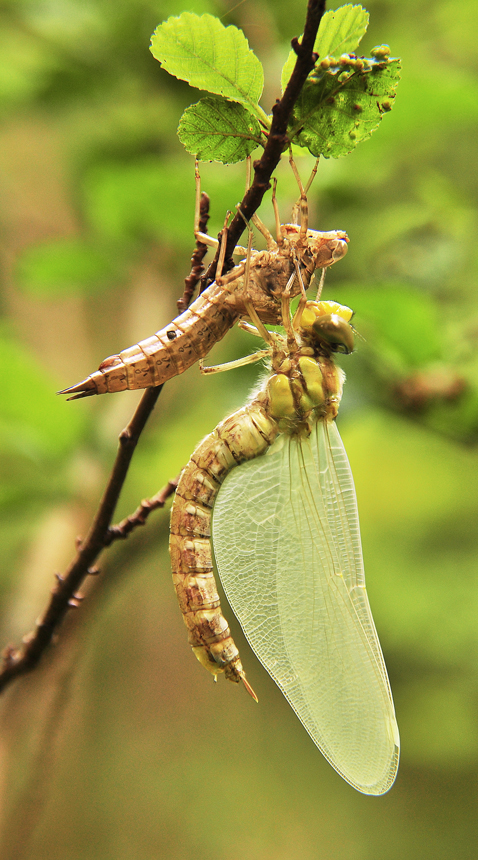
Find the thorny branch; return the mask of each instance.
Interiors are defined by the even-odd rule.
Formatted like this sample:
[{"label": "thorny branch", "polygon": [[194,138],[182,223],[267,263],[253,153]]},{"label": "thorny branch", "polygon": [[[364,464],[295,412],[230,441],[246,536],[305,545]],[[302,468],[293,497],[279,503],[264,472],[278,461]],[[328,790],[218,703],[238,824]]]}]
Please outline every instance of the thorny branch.
[{"label": "thorny branch", "polygon": [[151,512],[164,506],[168,498],[174,494],[177,488],[180,475],[171,480],[156,494],[152,498],[143,500],[134,513],[130,515],[117,524],[109,527],[102,544],[106,547],[118,539],[126,539],[134,529],[145,524]]},{"label": "thorny branch", "polygon": [[[82,598],[78,591],[85,578],[98,572],[94,565],[101,551],[115,540],[126,537],[136,526],[144,523],[151,510],[162,505],[175,490],[176,481],[172,481],[149,502],[143,502],[134,514],[116,526],[110,525],[137,442],[162,390],[162,385],[146,390],[130,422],[120,435],[118,451],[108,483],[88,534],[78,545],[77,554],[64,574],[58,576],[46,609],[38,620],[35,629],[24,637],[22,646],[18,648],[8,645],[3,652],[3,664],[0,670],[0,693],[13,680],[35,668],[70,608],[78,606]],[[303,38],[300,44],[296,38],[291,43],[297,55],[295,67],[283,96],[273,107],[273,118],[268,140],[261,158],[254,163],[254,180],[244,197],[240,207],[229,228],[226,255],[226,266],[232,267],[231,254],[252,215],[257,211],[270,184],[272,174],[287,146],[287,122],[305,81],[315,62],[313,49],[320,21],[325,10],[325,0],[309,0]],[[193,254],[191,275],[186,279],[183,299],[188,303],[188,290],[194,287],[202,268],[202,250],[198,246]],[[216,258],[211,264],[207,274],[208,280],[213,281],[217,262]]]},{"label": "thorny branch", "polygon": [[[202,261],[209,247],[198,239],[196,241],[196,247],[191,259],[191,270],[190,274],[185,280],[185,286],[183,294],[177,302],[177,306],[180,313],[187,309],[193,296],[195,288],[204,270]],[[209,206],[210,200],[207,194],[203,192],[200,199],[199,221],[198,228],[199,232],[203,233],[207,233],[207,222],[209,219]]]},{"label": "thorny branch", "polygon": [[37,621],[35,629],[24,637],[22,646],[18,649],[8,645],[3,651],[3,665],[0,671],[0,693],[15,678],[35,668],[69,609],[78,605],[82,598],[77,592],[85,578],[98,572],[94,565],[103,548],[118,539],[124,537],[138,525],[143,524],[151,511],[164,505],[167,499],[175,490],[178,481],[170,481],[162,491],[148,501],[144,501],[135,513],[116,526],[109,526],[138,440],[161,392],[162,386],[146,390],[129,424],[120,434],[117,454],[109,480],[88,534],[84,541],[79,542],[76,556],[63,576],[57,575],[57,582],[52,591],[47,608]]}]

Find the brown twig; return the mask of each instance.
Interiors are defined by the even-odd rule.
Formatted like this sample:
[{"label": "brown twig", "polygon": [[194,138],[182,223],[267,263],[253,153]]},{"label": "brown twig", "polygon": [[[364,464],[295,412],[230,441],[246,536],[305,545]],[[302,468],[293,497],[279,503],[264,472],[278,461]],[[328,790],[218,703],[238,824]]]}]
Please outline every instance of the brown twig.
[{"label": "brown twig", "polygon": [[57,575],[57,583],[53,589],[47,608],[37,622],[34,630],[23,639],[23,645],[18,649],[8,645],[3,654],[3,665],[0,671],[0,692],[15,678],[30,671],[35,668],[69,609],[77,606],[82,597],[77,592],[86,577],[97,572],[93,565],[104,546],[112,542],[107,540],[110,525],[127,472],[138,440],[161,392],[162,386],[146,390],[129,424],[120,434],[118,451],[110,477],[87,537],[79,543],[76,556],[63,576]]},{"label": "brown twig", "polygon": [[[162,390],[162,386],[146,390],[131,421],[119,437],[119,448],[107,486],[86,539],[78,544],[76,556],[63,576],[57,575],[57,583],[52,592],[47,608],[37,622],[34,630],[23,639],[23,644],[19,649],[9,645],[3,651],[3,665],[0,671],[0,693],[14,679],[34,669],[47,648],[69,609],[78,606],[83,597],[77,592],[85,578],[98,572],[94,564],[102,549],[117,539],[126,537],[132,529],[144,522],[152,509],[161,505],[156,495],[149,503],[144,502],[133,515],[114,527],[109,526],[138,440]],[[273,107],[273,117],[268,140],[261,158],[254,163],[254,180],[244,197],[228,231],[225,268],[232,266],[232,252],[252,215],[256,212],[270,184],[272,174],[287,146],[287,123],[305,81],[315,62],[313,48],[320,21],[325,10],[325,0],[309,0],[303,38],[301,44],[294,38],[292,45],[297,55],[295,67],[283,96]],[[194,269],[197,264],[201,269],[201,260],[198,243],[192,259],[192,271],[186,282],[185,295],[196,276]],[[208,268],[207,278],[213,281],[217,263],[216,258]],[[175,488],[174,480],[162,492],[171,495]]]},{"label": "brown twig", "polygon": [[164,506],[168,498],[175,493],[179,479],[179,474],[176,479],[171,480],[156,494],[151,498],[142,501],[140,505],[133,514],[128,516],[119,523],[110,527],[105,535],[104,546],[108,546],[117,540],[126,539],[134,529],[145,524],[151,512]]},{"label": "brown twig", "polygon": [[[184,282],[185,286],[183,294],[177,302],[178,311],[181,313],[188,308],[194,293],[195,288],[204,270],[202,261],[208,250],[208,246],[197,238],[196,243],[196,247],[191,259],[191,272]],[[210,197],[204,192],[202,192],[200,200],[199,220],[198,229],[201,233],[207,233],[207,223],[209,219],[209,211]]]}]

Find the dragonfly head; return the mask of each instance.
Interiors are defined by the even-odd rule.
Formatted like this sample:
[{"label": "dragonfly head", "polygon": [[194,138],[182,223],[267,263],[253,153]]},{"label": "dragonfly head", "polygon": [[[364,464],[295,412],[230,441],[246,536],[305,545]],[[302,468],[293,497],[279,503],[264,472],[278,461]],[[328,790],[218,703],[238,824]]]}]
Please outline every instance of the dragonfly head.
[{"label": "dragonfly head", "polygon": [[282,233],[299,252],[303,252],[305,257],[310,259],[310,271],[332,265],[343,257],[347,253],[349,240],[347,234],[343,231],[332,231],[324,232],[308,229],[305,235],[302,234],[299,225],[291,224],[282,225]]},{"label": "dragonfly head", "polygon": [[313,331],[317,338],[327,344],[332,352],[337,353],[350,354],[354,348],[354,333],[351,325],[335,313],[330,315],[326,315],[316,321],[313,326]]},{"label": "dragonfly head", "polygon": [[307,338],[320,341],[330,352],[337,353],[350,354],[354,348],[354,331],[350,323],[353,313],[350,308],[331,301],[323,301],[321,302],[307,302],[301,318],[301,329]]}]

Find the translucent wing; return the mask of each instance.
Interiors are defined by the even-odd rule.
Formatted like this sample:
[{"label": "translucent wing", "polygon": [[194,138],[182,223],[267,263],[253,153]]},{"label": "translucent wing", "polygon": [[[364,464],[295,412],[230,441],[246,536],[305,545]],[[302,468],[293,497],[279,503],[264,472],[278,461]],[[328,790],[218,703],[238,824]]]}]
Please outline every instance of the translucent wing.
[{"label": "translucent wing", "polygon": [[364,793],[378,795],[388,790],[395,779],[399,755],[398,731],[388,679],[365,588],[356,499],[350,467],[335,423],[318,422],[309,440],[281,436],[266,454],[231,470],[220,490],[213,511],[213,548],[218,571],[228,599],[254,652],[283,692],[319,749],[346,781]]}]

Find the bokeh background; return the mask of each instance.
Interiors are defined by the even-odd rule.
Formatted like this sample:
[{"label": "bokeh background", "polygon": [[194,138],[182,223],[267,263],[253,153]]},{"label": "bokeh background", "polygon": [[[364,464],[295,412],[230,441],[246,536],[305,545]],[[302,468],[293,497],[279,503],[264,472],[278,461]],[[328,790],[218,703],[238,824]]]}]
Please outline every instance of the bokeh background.
[{"label": "bokeh background", "polygon": [[[475,859],[478,834],[478,358],[476,129],[478,110],[475,0],[372,0],[362,54],[385,41],[403,61],[403,77],[394,109],[371,139],[343,160],[322,162],[311,196],[312,227],[349,231],[349,255],[328,274],[326,295],[356,308],[357,352],[342,361],[349,377],[339,422],[356,480],[370,598],[390,673],[404,746],[398,780],[388,795],[377,799],[361,796],[341,780],[324,761],[230,619],[259,705],[233,684],[213,683],[191,654],[171,584],[167,551],[168,511],[154,513],[147,526],[103,556],[101,576],[87,583],[85,603],[65,622],[56,646],[37,672],[21,680],[3,696],[0,781],[4,860],[244,860],[453,860]],[[149,36],[158,22],[185,9],[212,13],[243,28],[268,73],[264,108],[274,101],[291,36],[301,33],[306,3],[295,0],[247,0],[239,4],[173,0],[3,0],[0,6],[1,287],[0,510],[2,641],[19,643],[47,601],[55,571],[62,571],[73,554],[75,537],[87,528],[115,454],[116,438],[140,399],[137,391],[66,404],[54,392],[87,376],[107,356],[162,327],[173,317],[193,246],[194,164],[174,135],[182,111],[198,94],[164,73],[148,51]],[[259,371],[252,367],[203,378],[196,367],[166,385],[134,459],[118,512],[119,520],[178,473],[199,440],[228,412],[242,404]],[[211,195],[211,234],[243,195],[244,167],[202,166],[203,187]],[[237,329],[212,351],[211,363],[229,360],[251,351],[257,341]],[[278,197],[284,221],[297,193],[286,163],[278,172]],[[272,222],[269,195],[260,214]]]}]

